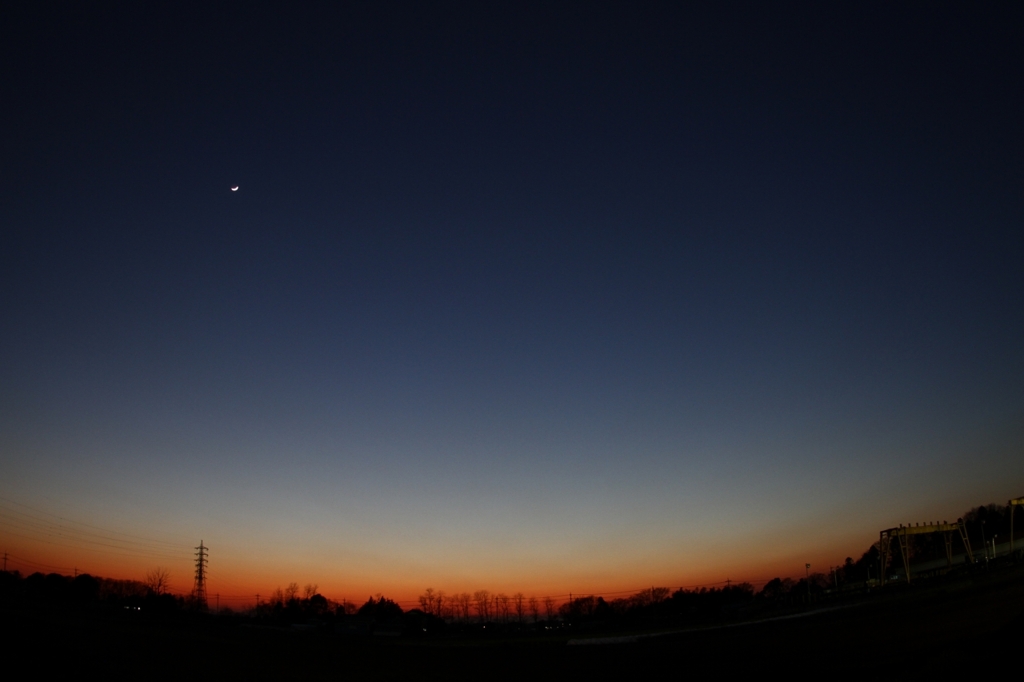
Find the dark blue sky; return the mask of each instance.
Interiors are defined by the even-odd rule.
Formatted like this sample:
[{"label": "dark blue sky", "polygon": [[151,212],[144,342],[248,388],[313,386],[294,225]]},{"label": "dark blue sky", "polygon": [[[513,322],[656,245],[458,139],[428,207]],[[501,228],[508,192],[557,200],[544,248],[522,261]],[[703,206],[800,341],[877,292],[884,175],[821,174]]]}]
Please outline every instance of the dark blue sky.
[{"label": "dark blue sky", "polygon": [[[366,568],[330,574],[339,584],[372,574],[399,586],[422,574],[437,582],[616,585],[788,560],[802,552],[855,551],[888,521],[1021,494],[1022,334],[1024,20],[1020,8],[905,5],[686,8],[595,4],[549,7],[374,4],[357,10],[250,3],[218,6],[6,7],[0,19],[0,145],[0,493],[111,524],[120,515],[159,520],[160,533],[231,537],[237,548],[286,546],[311,513],[346,519],[295,545],[364,553]],[[706,536],[746,538],[752,515],[782,554],[708,559],[678,553]],[[603,541],[631,548],[614,561],[587,553]],[[800,535],[812,521],[843,526],[811,541]],[[274,518],[247,535],[234,522]],[[568,570],[561,552],[585,558]],[[441,549],[420,546],[441,534]]]}]

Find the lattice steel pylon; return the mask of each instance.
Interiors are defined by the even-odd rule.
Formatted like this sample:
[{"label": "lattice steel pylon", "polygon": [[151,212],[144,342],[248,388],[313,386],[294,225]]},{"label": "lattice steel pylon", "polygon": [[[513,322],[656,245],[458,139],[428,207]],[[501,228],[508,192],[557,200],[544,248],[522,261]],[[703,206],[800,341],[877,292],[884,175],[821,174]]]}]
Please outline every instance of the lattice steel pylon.
[{"label": "lattice steel pylon", "polygon": [[201,540],[200,545],[196,547],[195,578],[192,594],[193,602],[195,607],[200,610],[207,610],[207,601],[206,578],[208,559],[207,555],[208,549]]}]

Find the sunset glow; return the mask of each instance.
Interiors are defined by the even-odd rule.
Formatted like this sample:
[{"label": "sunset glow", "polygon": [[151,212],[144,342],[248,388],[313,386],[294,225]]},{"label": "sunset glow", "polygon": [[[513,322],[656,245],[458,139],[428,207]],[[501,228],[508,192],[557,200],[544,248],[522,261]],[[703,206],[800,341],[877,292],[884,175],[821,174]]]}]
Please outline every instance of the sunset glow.
[{"label": "sunset glow", "polygon": [[[654,587],[694,588],[824,573],[869,549],[883,528],[930,519],[955,519],[973,506],[1024,495],[1024,211],[1020,36],[974,14],[952,21],[912,12],[891,21],[855,7],[844,17],[778,18],[769,7],[722,13],[678,6],[453,10],[425,4],[394,11],[332,3],[317,7],[257,6],[192,15],[162,9],[81,7],[72,19],[5,9],[0,212],[0,546],[11,570],[140,579],[159,566],[169,571],[172,593],[190,593],[199,541],[209,548],[208,594],[237,610],[295,582],[340,603],[382,594],[412,607],[424,591],[619,596]],[[958,39],[967,24],[978,45]]]}]

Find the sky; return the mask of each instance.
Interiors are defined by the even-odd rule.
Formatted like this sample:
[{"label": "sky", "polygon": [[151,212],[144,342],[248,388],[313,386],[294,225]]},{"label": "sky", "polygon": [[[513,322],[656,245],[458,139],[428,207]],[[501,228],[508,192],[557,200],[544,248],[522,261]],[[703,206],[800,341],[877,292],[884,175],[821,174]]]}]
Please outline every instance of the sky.
[{"label": "sky", "polygon": [[138,579],[159,564],[180,592],[192,588],[191,555],[201,539],[210,549],[210,593],[241,600],[292,582],[316,584],[331,599],[379,593],[411,601],[428,586],[450,592],[603,593],[799,575],[859,557],[883,527],[957,517],[971,506],[1024,495],[1024,273],[1023,13],[1019,6],[809,5],[548,3],[308,3],[29,5],[0,8],[0,543],[18,570],[59,569]]}]

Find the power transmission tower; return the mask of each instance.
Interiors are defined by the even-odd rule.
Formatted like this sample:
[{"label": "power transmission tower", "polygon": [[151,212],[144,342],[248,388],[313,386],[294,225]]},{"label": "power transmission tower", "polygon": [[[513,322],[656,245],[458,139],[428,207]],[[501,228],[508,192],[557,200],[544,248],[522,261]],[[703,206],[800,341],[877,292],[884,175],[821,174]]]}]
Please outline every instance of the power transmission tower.
[{"label": "power transmission tower", "polygon": [[192,595],[195,607],[200,610],[207,610],[206,576],[208,559],[207,554],[208,550],[201,541],[200,545],[196,547],[195,580]]}]

